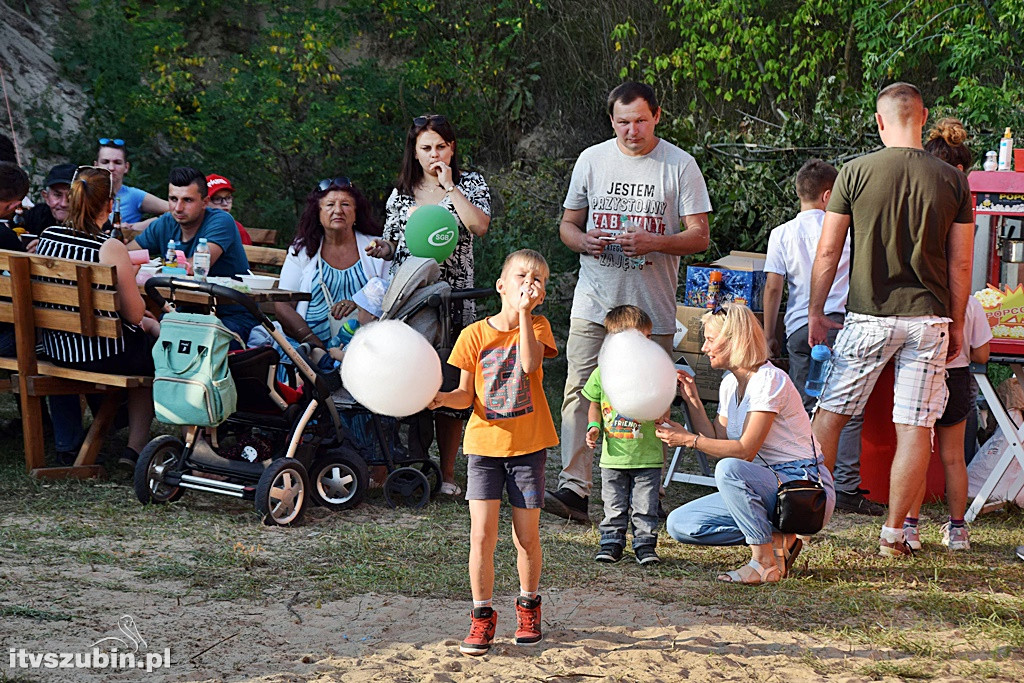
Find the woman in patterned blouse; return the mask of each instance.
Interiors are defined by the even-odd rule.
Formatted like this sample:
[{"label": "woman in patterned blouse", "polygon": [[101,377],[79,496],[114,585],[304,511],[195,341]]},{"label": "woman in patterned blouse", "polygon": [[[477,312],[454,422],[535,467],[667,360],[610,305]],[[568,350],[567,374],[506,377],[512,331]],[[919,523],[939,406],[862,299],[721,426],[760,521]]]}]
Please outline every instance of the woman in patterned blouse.
[{"label": "woman in patterned blouse", "polygon": [[[480,173],[460,171],[454,129],[444,116],[427,114],[414,118],[407,135],[401,170],[395,190],[391,193],[386,206],[387,216],[382,240],[376,242],[368,251],[371,255],[392,261],[392,273],[410,255],[405,239],[405,229],[410,214],[421,206],[439,204],[455,216],[458,227],[457,245],[452,255],[441,264],[441,278],[455,289],[473,288],[474,284],[473,238],[485,236],[490,223],[490,192]],[[443,483],[441,491],[449,495],[458,495],[461,491],[454,481],[454,465],[462,431],[462,423],[468,416],[468,411],[441,409],[435,412],[435,424],[441,461]],[[471,299],[453,306],[453,335],[457,336],[461,329],[475,320],[475,306]]]}]

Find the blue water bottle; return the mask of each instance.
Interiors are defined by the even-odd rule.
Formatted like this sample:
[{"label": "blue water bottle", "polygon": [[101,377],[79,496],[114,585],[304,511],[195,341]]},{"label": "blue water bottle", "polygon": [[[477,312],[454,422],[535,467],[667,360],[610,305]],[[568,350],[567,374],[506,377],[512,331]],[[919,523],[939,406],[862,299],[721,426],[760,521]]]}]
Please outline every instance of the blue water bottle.
[{"label": "blue water bottle", "polygon": [[805,391],[808,396],[818,397],[822,392],[830,363],[831,357],[831,351],[829,347],[823,344],[818,344],[813,347],[810,354],[811,360],[807,378],[805,385]]}]

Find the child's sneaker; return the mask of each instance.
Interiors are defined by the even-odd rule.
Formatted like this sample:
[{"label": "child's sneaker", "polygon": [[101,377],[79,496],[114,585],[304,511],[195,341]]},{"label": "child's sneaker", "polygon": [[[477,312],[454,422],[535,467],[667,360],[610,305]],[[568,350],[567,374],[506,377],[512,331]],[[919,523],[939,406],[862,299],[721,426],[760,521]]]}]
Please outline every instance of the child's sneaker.
[{"label": "child's sneaker", "polygon": [[879,555],[886,557],[900,558],[907,557],[913,557],[914,552],[910,545],[905,540],[899,541],[889,541],[884,538],[879,538]]},{"label": "child's sneaker", "polygon": [[922,544],[918,527],[916,526],[904,526],[903,529],[905,540],[912,550],[917,551],[922,550]]},{"label": "child's sneaker", "polygon": [[969,533],[966,526],[953,526],[948,522],[942,526],[943,534],[942,545],[946,546],[950,551],[970,550]]},{"label": "child's sneaker", "polygon": [[623,552],[623,546],[612,543],[601,545],[599,552],[595,556],[595,561],[605,563],[616,563],[622,558]]},{"label": "child's sneaker", "polygon": [[528,646],[537,644],[542,640],[541,623],[541,597],[530,598],[519,596],[516,601],[517,629],[515,633],[515,644]]},{"label": "child's sneaker", "polygon": [[658,556],[654,545],[644,545],[634,549],[635,558],[637,563],[642,566],[651,565],[660,563],[660,557]]},{"label": "child's sneaker", "polygon": [[479,656],[488,652],[492,644],[496,629],[497,613],[490,607],[480,607],[472,610],[472,621],[469,636],[460,644],[460,652],[467,655]]}]

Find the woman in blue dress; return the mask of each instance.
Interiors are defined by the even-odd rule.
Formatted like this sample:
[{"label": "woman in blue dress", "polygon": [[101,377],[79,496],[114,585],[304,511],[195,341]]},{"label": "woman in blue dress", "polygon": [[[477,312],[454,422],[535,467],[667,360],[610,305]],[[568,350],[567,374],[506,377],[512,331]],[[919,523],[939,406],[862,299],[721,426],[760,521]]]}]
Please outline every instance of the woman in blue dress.
[{"label": "woman in blue dress", "polygon": [[332,337],[331,320],[339,321],[355,309],[352,297],[373,277],[384,277],[387,269],[386,263],[365,253],[373,238],[381,235],[381,228],[374,219],[365,196],[346,177],[323,179],[309,195],[280,275],[280,288],[311,293],[311,302],[277,303],[274,309],[285,333],[294,341],[325,349]]}]

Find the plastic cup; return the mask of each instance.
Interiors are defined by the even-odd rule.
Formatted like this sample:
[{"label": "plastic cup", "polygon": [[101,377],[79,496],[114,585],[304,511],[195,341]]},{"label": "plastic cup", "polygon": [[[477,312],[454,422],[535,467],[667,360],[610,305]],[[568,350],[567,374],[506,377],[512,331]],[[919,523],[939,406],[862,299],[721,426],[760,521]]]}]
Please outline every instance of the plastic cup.
[{"label": "plastic cup", "polygon": [[129,256],[132,264],[139,265],[147,264],[150,260],[149,251],[142,249],[134,250],[129,251]]}]

